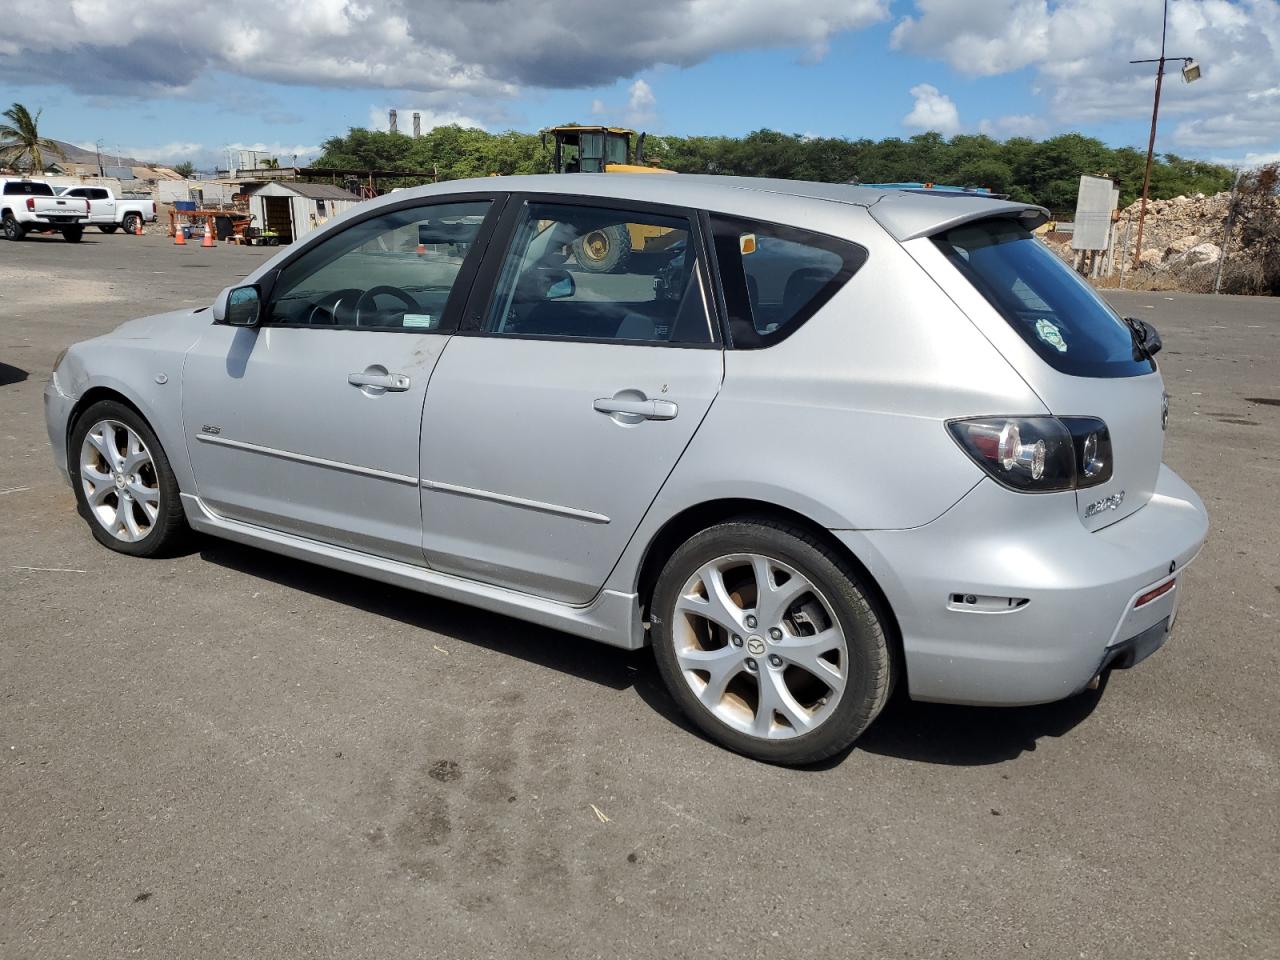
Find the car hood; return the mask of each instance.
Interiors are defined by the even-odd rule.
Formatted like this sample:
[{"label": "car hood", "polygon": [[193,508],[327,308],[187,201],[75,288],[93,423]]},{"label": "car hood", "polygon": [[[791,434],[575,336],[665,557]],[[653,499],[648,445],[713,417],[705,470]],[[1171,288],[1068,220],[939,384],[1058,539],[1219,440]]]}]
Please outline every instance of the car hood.
[{"label": "car hood", "polygon": [[206,307],[172,311],[131,320],[105,335],[104,339],[146,340],[160,338],[167,338],[174,335],[195,334],[212,323],[212,315]]}]

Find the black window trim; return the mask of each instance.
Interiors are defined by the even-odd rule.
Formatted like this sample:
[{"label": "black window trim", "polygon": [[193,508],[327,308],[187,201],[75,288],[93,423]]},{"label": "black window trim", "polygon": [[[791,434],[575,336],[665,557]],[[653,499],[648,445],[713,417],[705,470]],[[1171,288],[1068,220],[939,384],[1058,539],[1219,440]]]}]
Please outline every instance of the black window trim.
[{"label": "black window trim", "polygon": [[[870,257],[869,249],[855,241],[805,227],[733,213],[706,210],[706,235],[711,238],[713,253],[716,221],[749,227],[760,226],[772,229],[779,238],[826,250],[839,256],[843,265],[784,326],[770,334],[753,333],[760,342],[749,344],[734,343],[731,318],[745,307],[745,315],[752,316],[749,300],[742,302],[747,296],[744,278],[742,289],[730,291],[716,253],[715,265],[717,294],[723,298],[722,314],[726,349],[757,350],[767,349],[787,339],[808,322],[865,266]],[[795,233],[807,239],[787,237],[785,233]],[[823,241],[816,244],[812,240]]]},{"label": "black window trim", "polygon": [[[260,326],[265,328],[421,335],[451,335],[456,332],[463,309],[510,197],[509,191],[480,191],[429,195],[381,205],[345,222],[339,231],[317,230],[305,241],[276,267],[257,281],[263,291],[262,316],[270,317],[274,302],[274,287],[281,273],[316,246],[336,237],[361,224],[402,210],[447,204],[488,201],[490,206],[471,249],[462,264],[451,288],[439,326],[435,328],[357,326],[349,324],[316,325],[301,323],[283,323],[264,318]],[[225,319],[214,323],[227,324]]]},{"label": "black window trim", "polygon": [[[501,220],[489,242],[485,260],[472,285],[472,293],[467,302],[463,320],[454,335],[516,341],[520,340],[565,343],[585,343],[675,349],[723,349],[722,327],[715,288],[710,271],[710,254],[702,228],[701,211],[691,208],[601,195],[548,193],[525,191],[511,194]],[[698,276],[711,339],[704,343],[672,343],[667,341],[492,332],[482,329],[493,297],[497,295],[497,281],[526,208],[531,203],[593,207],[639,214],[684,219],[689,223],[689,239],[696,244],[698,260]]]}]

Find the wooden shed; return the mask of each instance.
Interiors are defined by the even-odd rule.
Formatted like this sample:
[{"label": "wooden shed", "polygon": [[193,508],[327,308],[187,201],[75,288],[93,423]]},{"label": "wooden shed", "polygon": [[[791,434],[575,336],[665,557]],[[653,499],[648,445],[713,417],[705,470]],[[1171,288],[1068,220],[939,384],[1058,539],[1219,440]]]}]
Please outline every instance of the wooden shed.
[{"label": "wooden shed", "polygon": [[329,219],[348,210],[352,205],[361,202],[361,198],[344,189],[333,185],[296,182],[271,181],[259,185],[249,197],[249,211],[255,217],[254,225],[260,228],[270,228],[280,235],[281,243],[292,243],[323,224]]}]

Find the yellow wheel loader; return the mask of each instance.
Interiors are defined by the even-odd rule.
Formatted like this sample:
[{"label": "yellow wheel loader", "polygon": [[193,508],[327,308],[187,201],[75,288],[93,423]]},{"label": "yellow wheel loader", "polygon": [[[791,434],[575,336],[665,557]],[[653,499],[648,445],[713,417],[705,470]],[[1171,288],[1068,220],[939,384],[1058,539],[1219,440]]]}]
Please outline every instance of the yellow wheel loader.
[{"label": "yellow wheel loader", "polygon": [[[543,145],[547,145],[548,135],[553,139],[553,173],[675,173],[670,170],[648,165],[644,161],[645,134],[630,129],[602,126],[560,126],[542,130]],[[670,229],[650,225],[622,223],[590,231],[573,242],[573,253],[580,267],[589,272],[604,273],[614,272],[622,267],[633,251],[642,253],[662,250],[672,242]]]}]

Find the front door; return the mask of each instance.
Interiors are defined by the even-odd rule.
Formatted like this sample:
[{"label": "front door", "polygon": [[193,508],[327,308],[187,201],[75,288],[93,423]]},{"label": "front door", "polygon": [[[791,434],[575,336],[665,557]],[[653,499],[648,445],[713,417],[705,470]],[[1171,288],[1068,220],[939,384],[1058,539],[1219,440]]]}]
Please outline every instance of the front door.
[{"label": "front door", "polygon": [[[500,233],[510,237],[504,255],[488,261],[467,312],[469,327],[453,337],[437,366],[428,391],[422,432],[423,546],[432,568],[571,603],[586,603],[598,591],[714,400],[722,379],[722,356],[708,304],[707,283],[694,220],[683,212],[530,201],[512,205]],[[617,245],[609,256],[598,256],[602,237]]]},{"label": "front door", "polygon": [[253,524],[421,564],[418,448],[422,406],[428,380],[451,331],[482,251],[491,198],[398,208],[324,235],[283,268],[265,295],[262,325],[256,329],[213,324],[188,354],[184,368],[183,419],[199,496],[214,512]]}]

